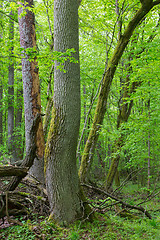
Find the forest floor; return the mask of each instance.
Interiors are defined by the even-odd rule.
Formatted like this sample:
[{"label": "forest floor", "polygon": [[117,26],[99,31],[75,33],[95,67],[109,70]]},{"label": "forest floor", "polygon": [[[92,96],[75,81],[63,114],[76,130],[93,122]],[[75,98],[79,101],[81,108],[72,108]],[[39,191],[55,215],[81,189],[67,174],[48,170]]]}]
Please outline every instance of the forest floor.
[{"label": "forest floor", "polygon": [[5,224],[0,223],[0,239],[14,240],[20,239],[25,240],[29,240],[33,239],[38,240],[50,240],[54,239],[61,240],[65,239],[72,240],[82,240],[80,239],[92,240],[96,239],[99,240],[103,239],[112,240],[123,240],[121,239],[129,240],[133,240],[137,239],[140,240],[144,239],[153,240],[151,239],[160,240],[160,205],[159,194],[152,198],[148,201],[146,201],[147,194],[145,189],[141,188],[137,185],[132,184],[124,188],[121,192],[120,197],[127,202],[134,205],[140,202],[144,201],[143,207],[148,210],[152,217],[152,219],[149,219],[142,213],[132,210],[123,211],[120,205],[116,204],[112,199],[108,198],[106,202],[106,197],[99,198],[101,197],[95,194],[91,201],[91,192],[89,196],[89,200],[92,206],[95,210],[97,218],[93,223],[85,222],[80,221],[73,225],[68,228],[61,227],[54,224],[53,222],[49,222],[46,217],[39,216],[35,213],[33,213],[29,216],[20,217],[19,220],[24,226],[14,225],[9,225],[5,219]]}]

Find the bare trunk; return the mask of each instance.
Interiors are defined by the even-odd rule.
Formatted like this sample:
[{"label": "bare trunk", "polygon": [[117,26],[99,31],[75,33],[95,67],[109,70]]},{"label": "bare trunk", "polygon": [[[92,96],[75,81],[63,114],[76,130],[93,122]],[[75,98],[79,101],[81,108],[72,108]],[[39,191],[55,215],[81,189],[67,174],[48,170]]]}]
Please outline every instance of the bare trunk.
[{"label": "bare trunk", "polygon": [[16,161],[20,160],[18,159],[23,159],[24,146],[23,145],[23,137],[21,133],[20,133],[22,122],[22,116],[23,102],[22,97],[23,99],[23,90],[21,85],[22,79],[19,79],[20,86],[18,87],[17,92],[17,98],[15,112],[15,123],[16,133],[14,137],[15,138],[14,143],[14,150],[13,152],[15,160]]}]

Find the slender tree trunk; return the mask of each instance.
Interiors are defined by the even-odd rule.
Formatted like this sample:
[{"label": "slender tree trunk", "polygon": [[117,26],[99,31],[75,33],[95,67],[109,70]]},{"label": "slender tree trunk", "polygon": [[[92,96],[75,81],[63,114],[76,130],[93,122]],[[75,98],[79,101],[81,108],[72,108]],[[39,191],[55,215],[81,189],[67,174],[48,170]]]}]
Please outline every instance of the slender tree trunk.
[{"label": "slender tree trunk", "polygon": [[[149,190],[150,188],[150,184],[151,170],[151,166],[150,159],[151,161],[150,154],[151,156],[150,143],[150,98],[148,101],[148,116],[149,122],[148,137],[148,177],[147,186]],[[150,87],[150,82],[149,85]]]},{"label": "slender tree trunk", "polygon": [[[124,102],[130,97],[130,96],[136,89],[141,83],[142,82],[134,82],[131,84],[131,88],[129,88],[130,84],[130,80],[129,78],[130,72],[132,72],[131,64],[128,64],[128,75],[124,84],[122,98],[122,102],[119,109],[119,112],[117,120],[117,129],[119,129],[120,128],[122,123],[127,122],[132,108],[133,103],[132,99],[130,103],[130,104]],[[123,139],[123,130],[122,128],[121,136],[119,139],[119,141],[116,141],[114,147],[114,157],[112,157],[112,163],[109,169],[109,170],[106,181],[106,190],[109,191],[112,186],[114,178],[115,178],[116,181],[116,171],[118,170],[118,166],[120,157],[119,158],[119,153],[116,154],[116,152],[120,152],[123,145],[124,144]],[[151,176],[150,175],[150,142],[148,139],[148,176]],[[152,41],[156,35],[157,34],[153,34],[156,30],[159,25],[159,20],[155,28],[148,40],[148,43],[152,42]],[[137,55],[136,57],[139,58],[142,53],[144,52],[146,48],[143,48]],[[149,111],[150,103],[148,100],[148,111]],[[148,177],[148,185],[149,187],[150,178],[151,177]],[[150,117],[150,113],[149,112],[149,117]],[[131,58],[132,60],[132,57],[128,57]]]},{"label": "slender tree trunk", "polygon": [[[3,95],[3,91],[2,80],[0,77],[0,147],[3,143],[3,117],[2,119],[3,113],[2,107]],[[1,150],[0,152],[0,158],[2,155]],[[0,65],[1,67],[1,63],[0,61]]]},{"label": "slender tree trunk", "polygon": [[145,0],[147,1],[143,1],[141,8],[137,11],[135,15],[129,23],[126,29],[119,39],[117,45],[111,58],[108,64],[106,72],[105,72],[101,88],[99,94],[92,126],[85,147],[79,171],[80,180],[84,183],[87,179],[87,173],[90,165],[94,158],[89,156],[93,156],[96,144],[98,140],[100,129],[101,131],[101,125],[102,125],[106,110],[106,106],[109,94],[111,84],[118,64],[126,47],[128,44],[133,32],[137,26],[145,16],[153,7],[155,5],[159,4],[160,2],[158,1],[153,2],[152,0]]},{"label": "slender tree trunk", "polygon": [[52,82],[52,76],[54,72],[54,66],[52,65],[49,77],[48,85],[47,94],[47,101],[48,99],[45,113],[44,123],[43,121],[44,131],[44,137],[46,140],[48,131],[50,121],[51,119],[51,115],[53,104],[52,90],[51,86]]},{"label": "slender tree trunk", "polygon": [[[14,143],[14,139],[13,135],[14,129],[14,61],[12,57],[13,56],[14,46],[13,42],[14,38],[14,22],[10,17],[9,20],[9,41],[10,47],[9,52],[10,58],[9,67],[8,84],[8,148],[11,159],[10,158],[11,163],[14,163],[15,161],[13,154],[13,152],[14,146],[13,148]],[[10,15],[12,18],[13,14],[11,11],[9,15]]]},{"label": "slender tree trunk", "polygon": [[[0,147],[3,143],[3,110],[2,108],[3,104],[2,106],[3,96],[3,92],[2,77],[2,73],[0,76]],[[0,59],[0,71],[2,71],[3,67],[3,63]],[[0,39],[4,38],[3,37],[2,33],[0,31]],[[0,152],[0,158],[2,155],[1,150]],[[2,14],[0,14],[1,19],[2,18]],[[0,4],[0,8],[2,7]],[[1,48],[1,44],[0,46]]]},{"label": "slender tree trunk", "polygon": [[[2,106],[3,96],[3,88],[2,81],[2,77],[0,74],[0,147],[3,143],[3,110],[2,108],[3,104]],[[3,67],[3,63],[0,59],[0,71],[2,71]],[[3,38],[1,31],[0,33],[0,39],[2,39],[2,36]],[[2,155],[1,150],[0,152],[0,158]],[[2,18],[2,14],[0,14],[1,19]],[[0,4],[0,8],[2,7]]]},{"label": "slender tree trunk", "polygon": [[[22,65],[23,87],[24,105],[25,113],[25,128],[26,148],[26,152],[30,151],[29,150],[29,133],[33,120],[37,113],[41,113],[40,85],[39,80],[39,76],[38,72],[39,72],[38,66],[36,61],[36,57],[30,61],[29,56],[25,51],[26,49],[30,50],[30,54],[36,50],[36,44],[35,23],[35,19],[34,12],[29,10],[28,7],[32,9],[33,7],[33,0],[25,0],[24,3],[20,4],[24,7],[20,7],[18,11],[19,19],[18,17],[19,22],[20,38],[21,47],[24,49],[22,61]],[[44,184],[44,171],[43,173],[44,167],[43,161],[44,149],[45,145],[44,144],[44,137],[43,132],[42,121],[41,121],[38,128],[37,137],[37,156],[39,157],[34,160],[34,164],[31,169],[30,173]],[[21,16],[21,13],[26,13],[25,16]]]},{"label": "slender tree trunk", "polygon": [[[84,197],[81,191],[78,177],[78,173],[76,163],[76,152],[79,129],[80,121],[80,72],[79,63],[75,63],[67,61],[63,64],[65,72],[58,70],[59,62],[55,61],[54,92],[54,99],[52,117],[45,152],[46,174],[47,189],[51,208],[51,213],[50,217],[54,216],[57,221],[64,224],[68,224],[78,219],[84,218],[86,215],[86,204],[84,205],[83,201]],[[78,20],[78,3],[74,0],[54,0],[54,50],[63,52],[69,49],[74,48],[76,52],[74,55],[75,59],[79,60]]]},{"label": "slender tree trunk", "polygon": [[[133,100],[130,100],[129,104],[128,101],[132,93],[135,92],[136,88],[141,84],[138,82],[134,82],[130,83],[130,72],[132,72],[132,68],[130,64],[128,66],[128,75],[124,83],[122,83],[123,93],[122,91],[122,96],[120,97],[121,101],[118,102],[120,102],[119,111],[117,119],[117,129],[120,129],[122,124],[127,122],[131,112],[133,104]],[[113,146],[113,155],[111,159],[111,163],[108,174],[106,180],[106,185],[105,187],[108,192],[111,188],[114,180],[115,179],[119,185],[118,163],[119,164],[121,148],[123,147],[124,143],[124,136],[123,129],[122,127],[120,137],[117,139],[116,140]]]},{"label": "slender tree trunk", "polygon": [[151,166],[150,165],[150,134],[148,134],[148,179],[147,186],[149,190],[150,188],[150,175],[151,177],[150,170]]},{"label": "slender tree trunk", "polygon": [[16,133],[14,141],[14,151],[13,151],[16,162],[21,159],[23,159],[23,154],[24,150],[23,143],[23,136],[20,131],[22,127],[22,118],[23,100],[23,90],[21,85],[22,81],[22,79],[19,79],[19,86],[17,90],[17,98],[15,112],[15,123]]}]

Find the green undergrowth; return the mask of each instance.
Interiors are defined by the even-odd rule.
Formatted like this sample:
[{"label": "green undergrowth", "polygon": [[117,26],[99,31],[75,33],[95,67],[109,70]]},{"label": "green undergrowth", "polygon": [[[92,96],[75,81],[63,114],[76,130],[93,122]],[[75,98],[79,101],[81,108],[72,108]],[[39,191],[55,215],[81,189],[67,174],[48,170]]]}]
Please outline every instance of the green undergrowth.
[{"label": "green undergrowth", "polygon": [[[23,226],[11,226],[0,230],[0,239],[5,240],[16,240],[20,239],[25,240],[29,240],[33,239],[38,240],[50,240],[54,239],[61,240],[65,239],[72,240],[81,240],[85,239],[90,240],[95,239],[99,240],[103,239],[112,240],[136,240],[136,239],[140,240],[144,239],[153,240],[160,240],[160,208],[159,193],[152,199],[150,201],[144,202],[142,206],[152,215],[152,219],[148,219],[144,214],[144,213],[133,210],[129,210],[129,215],[128,219],[118,215],[118,210],[122,211],[121,205],[114,205],[111,207],[107,207],[115,202],[111,198],[103,199],[93,198],[91,202],[93,207],[100,206],[104,208],[101,209],[101,213],[96,213],[98,218],[92,223],[80,221],[73,225],[67,228],[62,227],[55,225],[54,221],[49,221],[43,217],[39,217],[35,215],[32,216],[32,220],[28,219],[26,222],[23,218],[19,219],[23,224]],[[123,199],[127,202],[132,205],[145,201],[149,193],[146,192],[146,190],[133,185],[129,185],[123,189]]]},{"label": "green undergrowth", "polygon": [[130,220],[119,217],[112,214],[108,215],[104,214],[99,216],[99,220],[97,220],[92,223],[87,223],[79,222],[73,225],[68,228],[57,227],[54,223],[42,219],[37,222],[31,221],[23,222],[23,226],[14,226],[3,229],[0,230],[0,239],[10,240],[17,239],[29,240],[34,239],[42,239],[48,240],[55,239],[59,240],[66,239],[71,240],[92,239],[96,239],[100,240],[101,239],[114,240],[126,239],[124,240],[130,239],[134,240],[135,239],[146,239],[150,240],[155,239],[160,239],[160,218],[155,218],[151,220],[144,218],[140,218],[137,220]]}]

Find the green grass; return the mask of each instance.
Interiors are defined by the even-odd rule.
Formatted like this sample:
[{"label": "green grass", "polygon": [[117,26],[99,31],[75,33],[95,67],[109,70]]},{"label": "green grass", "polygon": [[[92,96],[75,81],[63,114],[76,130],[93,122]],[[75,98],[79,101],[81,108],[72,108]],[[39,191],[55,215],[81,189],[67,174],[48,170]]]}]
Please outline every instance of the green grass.
[{"label": "green grass", "polygon": [[158,219],[154,219],[150,220],[146,219],[133,220],[133,221],[122,218],[116,216],[110,215],[109,219],[107,215],[106,219],[104,213],[103,218],[101,216],[99,221],[98,219],[92,223],[83,223],[79,222],[73,225],[68,228],[57,227],[54,223],[44,220],[39,223],[33,222],[25,222],[23,226],[13,226],[8,228],[4,230],[0,230],[0,238],[9,240],[20,239],[24,240],[39,239],[43,239],[47,240],[54,239],[60,240],[65,239],[72,240],[91,239],[95,239],[102,240],[100,239],[115,240],[121,240],[119,239],[130,240],[128,239],[134,240],[139,239],[137,240],[146,239],[150,240],[154,239],[156,240],[160,239],[160,223]]}]

